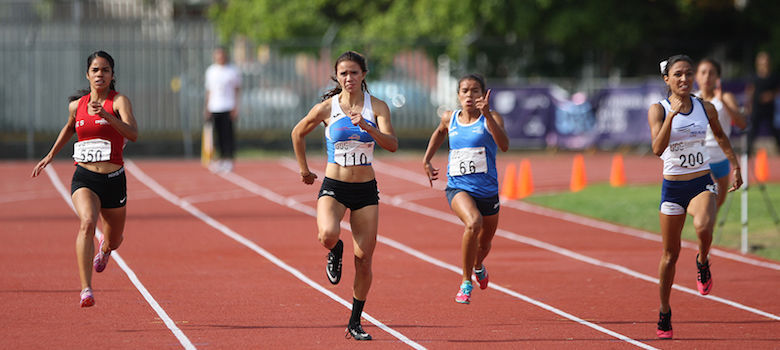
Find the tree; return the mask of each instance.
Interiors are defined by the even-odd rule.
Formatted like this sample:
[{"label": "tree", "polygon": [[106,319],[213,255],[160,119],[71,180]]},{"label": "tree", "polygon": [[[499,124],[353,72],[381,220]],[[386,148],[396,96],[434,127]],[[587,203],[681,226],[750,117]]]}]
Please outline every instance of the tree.
[{"label": "tree", "polygon": [[617,68],[625,75],[655,74],[657,62],[671,54],[685,53],[698,58],[720,48],[728,58],[740,60],[746,47],[740,37],[751,36],[754,48],[780,42],[780,29],[767,13],[780,13],[780,2],[769,0],[750,0],[743,12],[736,9],[732,0],[645,0],[641,1],[609,0],[494,0],[472,1],[450,0],[381,0],[370,1],[348,0],[231,0],[211,8],[211,14],[223,39],[240,33],[257,42],[300,51],[318,52],[321,45],[338,50],[354,49],[365,53],[380,64],[391,62],[393,55],[402,50],[424,47],[432,58],[446,52],[463,70],[476,70],[493,77],[534,76],[579,76],[583,65],[593,65],[597,76],[605,76]]}]

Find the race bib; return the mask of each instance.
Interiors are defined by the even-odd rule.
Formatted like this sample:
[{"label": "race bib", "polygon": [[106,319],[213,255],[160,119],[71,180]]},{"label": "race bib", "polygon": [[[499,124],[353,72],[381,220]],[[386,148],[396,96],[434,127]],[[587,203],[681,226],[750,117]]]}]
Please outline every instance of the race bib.
[{"label": "race bib", "polygon": [[371,164],[373,157],[374,142],[363,142],[350,140],[348,141],[339,141],[334,144],[334,161],[341,166],[350,166],[367,165]]},{"label": "race bib", "polygon": [[455,149],[450,151],[450,159],[448,167],[450,176],[459,176],[478,173],[487,173],[487,161],[485,149],[484,147],[473,147],[471,148],[467,148]]},{"label": "race bib", "polygon": [[696,141],[685,141],[670,143],[669,147],[670,155],[669,159],[674,165],[686,168],[697,168],[704,165],[704,162],[708,160],[708,153],[705,147],[705,140],[698,140]]},{"label": "race bib", "polygon": [[87,163],[92,162],[96,162],[109,161],[111,154],[111,142],[103,139],[93,139],[77,142],[74,145],[73,159],[77,162]]}]

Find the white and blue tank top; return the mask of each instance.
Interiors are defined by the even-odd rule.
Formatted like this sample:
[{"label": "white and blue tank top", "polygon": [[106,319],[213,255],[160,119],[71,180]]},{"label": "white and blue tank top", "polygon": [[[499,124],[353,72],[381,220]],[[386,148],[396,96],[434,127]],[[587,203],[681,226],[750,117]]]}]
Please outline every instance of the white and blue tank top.
[{"label": "white and blue tank top", "polygon": [[[328,158],[328,163],[334,163],[344,166],[362,166],[371,165],[373,158],[373,152],[375,143],[373,138],[367,131],[363,130],[358,126],[353,125],[348,115],[341,109],[339,101],[340,94],[332,97],[331,102],[331,110],[325,130],[326,145]],[[373,127],[377,127],[375,115],[371,103],[371,96],[366,92],[364,92],[364,101],[361,113],[366,122]]]},{"label": "white and blue tank top", "polygon": [[471,193],[475,196],[481,198],[488,198],[498,194],[498,185],[496,163],[497,144],[487,127],[485,116],[481,115],[477,120],[469,124],[463,124],[458,121],[458,116],[462,111],[456,110],[452,114],[448,130],[449,150],[448,170],[447,174],[448,182],[447,187],[461,189]]},{"label": "white and blue tank top", "polygon": [[[663,175],[676,175],[692,173],[709,169],[709,153],[705,145],[705,139],[709,122],[703,103],[699,98],[690,97],[692,106],[691,110],[688,114],[678,113],[672,121],[669,144],[660,157],[664,162]],[[659,102],[664,109],[664,118],[672,111],[668,98]]]}]

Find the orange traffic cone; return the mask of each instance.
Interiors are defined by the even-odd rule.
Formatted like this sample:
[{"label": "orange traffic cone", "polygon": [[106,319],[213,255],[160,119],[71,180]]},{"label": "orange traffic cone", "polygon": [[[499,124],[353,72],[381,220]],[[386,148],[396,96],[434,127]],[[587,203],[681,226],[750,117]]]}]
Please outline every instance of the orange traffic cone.
[{"label": "orange traffic cone", "polygon": [[531,195],[533,192],[533,182],[530,161],[526,159],[523,159],[520,164],[519,172],[518,187],[516,193],[518,198],[524,198]]},{"label": "orange traffic cone", "polygon": [[758,181],[763,183],[767,181],[769,177],[769,170],[767,158],[767,154],[766,149],[762,148],[757,151],[755,158],[754,166],[754,170],[755,176]]},{"label": "orange traffic cone", "polygon": [[504,175],[503,183],[501,190],[501,196],[507,199],[517,199],[516,183],[517,177],[517,170],[514,162],[507,165]]},{"label": "orange traffic cone", "polygon": [[584,158],[582,154],[576,154],[573,161],[572,175],[571,179],[570,188],[572,192],[576,192],[580,191],[585,188],[587,182],[585,166],[584,162]]},{"label": "orange traffic cone", "polygon": [[617,153],[613,157],[610,175],[610,183],[612,187],[623,187],[626,183],[622,154]]}]

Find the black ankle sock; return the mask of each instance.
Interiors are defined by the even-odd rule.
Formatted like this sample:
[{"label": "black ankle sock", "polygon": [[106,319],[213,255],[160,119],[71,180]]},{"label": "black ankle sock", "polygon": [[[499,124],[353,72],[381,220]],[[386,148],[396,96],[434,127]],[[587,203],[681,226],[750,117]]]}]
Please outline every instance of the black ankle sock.
[{"label": "black ankle sock", "polygon": [[338,254],[338,250],[341,249],[342,249],[343,244],[341,240],[339,240],[335,246],[331,249],[329,250],[334,254]]},{"label": "black ankle sock", "polygon": [[353,325],[360,324],[360,321],[365,302],[365,300],[358,300],[353,297],[353,305],[352,310],[351,317],[348,324]]}]

